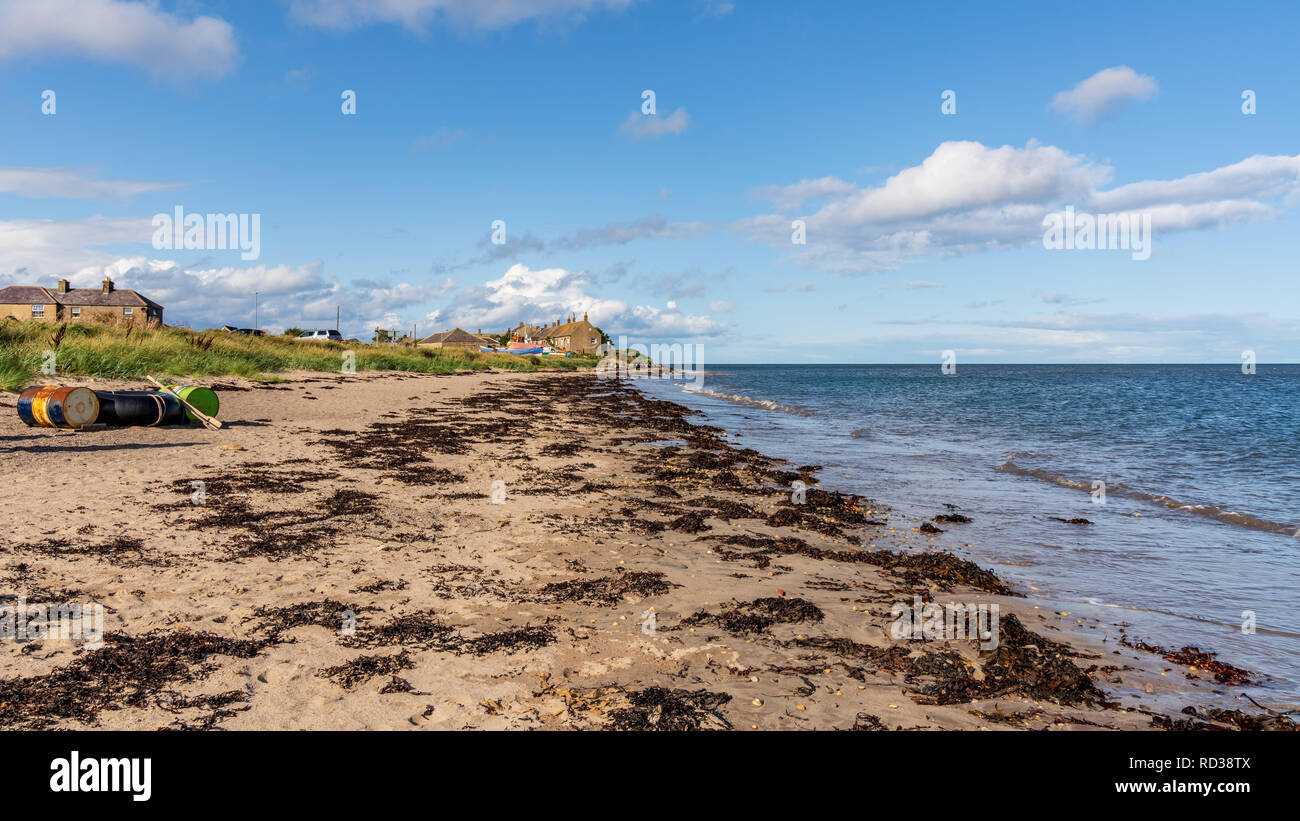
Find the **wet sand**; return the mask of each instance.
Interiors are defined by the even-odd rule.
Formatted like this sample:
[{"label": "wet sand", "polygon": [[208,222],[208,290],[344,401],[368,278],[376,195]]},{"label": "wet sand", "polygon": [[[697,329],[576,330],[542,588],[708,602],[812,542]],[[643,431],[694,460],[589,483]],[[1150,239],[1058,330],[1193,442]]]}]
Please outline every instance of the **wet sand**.
[{"label": "wet sand", "polygon": [[[0,728],[447,729],[1129,729],[1204,725],[1210,714],[1186,715],[1168,705],[1201,706],[1215,672],[1176,665],[1145,649],[1120,646],[1023,596],[974,564],[922,548],[922,523],[816,485],[816,466],[788,465],[730,444],[724,431],[692,423],[685,407],[648,400],[631,385],[584,374],[300,375],[271,386],[228,378],[199,381],[219,390],[226,429],[132,428],[80,433],[28,428],[17,419],[12,395],[0,398],[0,445],[8,480],[0,505],[0,602],[95,602],[105,606],[105,642],[98,650],[61,640],[0,641]],[[999,648],[982,653],[973,639],[895,641],[890,637],[891,605],[918,598],[936,603],[999,604]],[[791,503],[792,482],[808,484],[806,504]]]}]

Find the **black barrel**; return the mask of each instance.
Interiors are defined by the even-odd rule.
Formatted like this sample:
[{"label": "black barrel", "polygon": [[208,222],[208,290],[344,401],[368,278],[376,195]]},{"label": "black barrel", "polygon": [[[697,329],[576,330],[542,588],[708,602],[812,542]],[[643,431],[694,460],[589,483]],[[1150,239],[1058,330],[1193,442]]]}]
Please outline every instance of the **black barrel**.
[{"label": "black barrel", "polygon": [[188,424],[183,407],[175,396],[148,391],[94,391],[101,402],[98,421],[109,425],[132,426],[180,425]]}]

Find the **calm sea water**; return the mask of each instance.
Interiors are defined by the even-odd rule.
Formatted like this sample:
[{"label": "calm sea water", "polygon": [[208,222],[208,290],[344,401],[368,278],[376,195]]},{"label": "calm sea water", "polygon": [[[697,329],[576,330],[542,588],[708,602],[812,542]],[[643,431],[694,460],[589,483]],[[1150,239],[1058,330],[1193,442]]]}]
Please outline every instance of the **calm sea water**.
[{"label": "calm sea water", "polygon": [[[975,523],[950,527],[939,544],[994,569],[1025,590],[1073,612],[1093,613],[1111,624],[1128,623],[1131,636],[1167,646],[1197,645],[1217,651],[1223,659],[1272,677],[1255,695],[1276,704],[1300,705],[1300,433],[1300,365],[1260,366],[1248,376],[1237,366],[961,366],[950,376],[935,366],[711,365],[700,389],[679,380],[639,380],[646,392],[705,411],[708,420],[737,435],[741,444],[797,462],[823,464],[822,483],[889,503],[899,512],[929,517],[957,504]],[[1255,613],[1256,633],[1242,633],[1243,611]],[[1088,518],[1092,526],[1069,525],[1053,519]],[[1104,504],[1093,491],[1098,481],[1105,484]]]}]

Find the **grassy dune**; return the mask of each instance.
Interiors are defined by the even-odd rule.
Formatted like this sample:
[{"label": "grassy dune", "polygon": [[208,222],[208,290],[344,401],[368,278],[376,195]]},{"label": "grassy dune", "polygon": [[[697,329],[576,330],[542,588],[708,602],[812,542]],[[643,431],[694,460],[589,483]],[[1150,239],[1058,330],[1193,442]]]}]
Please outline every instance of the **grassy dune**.
[{"label": "grassy dune", "polygon": [[0,389],[13,392],[40,380],[45,352],[55,350],[55,365],[58,375],[112,378],[138,378],[147,375],[190,377],[234,375],[255,379],[274,379],[277,373],[290,370],[342,371],[346,351],[354,351],[356,371],[397,371],[438,373],[487,370],[494,368],[523,371],[593,367],[596,357],[522,357],[516,355],[422,349],[367,344],[324,342],[302,342],[286,337],[253,337],[213,331],[198,332],[177,328],[140,329],[91,324],[57,325],[35,321],[0,320]]}]

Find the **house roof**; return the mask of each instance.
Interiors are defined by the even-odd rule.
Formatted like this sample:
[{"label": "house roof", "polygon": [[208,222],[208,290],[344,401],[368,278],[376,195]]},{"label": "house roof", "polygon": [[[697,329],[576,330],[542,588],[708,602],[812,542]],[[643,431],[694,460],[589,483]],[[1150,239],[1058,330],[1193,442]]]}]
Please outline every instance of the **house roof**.
[{"label": "house roof", "polygon": [[563,324],[546,329],[543,333],[543,338],[547,339],[565,336],[573,336],[581,333],[589,329],[594,331],[594,327],[586,320],[578,320],[580,321]]},{"label": "house roof", "polygon": [[11,286],[0,290],[0,304],[57,304],[58,300],[45,288],[37,286]]},{"label": "house roof", "polygon": [[139,306],[152,307],[162,309],[161,305],[146,298],[132,289],[115,289],[105,294],[101,289],[71,289],[63,294],[52,292],[56,299],[62,304],[70,306],[105,307],[134,307]]},{"label": "house roof", "polygon": [[420,344],[431,344],[435,343],[450,344],[461,344],[480,345],[495,344],[495,342],[457,327],[449,331],[438,332],[420,340]]},{"label": "house roof", "polygon": [[141,306],[162,309],[162,306],[131,289],[116,289],[104,294],[101,289],[71,289],[64,294],[39,286],[12,286],[0,290],[0,304],[50,304],[55,303],[67,306],[86,307],[137,307]]}]

